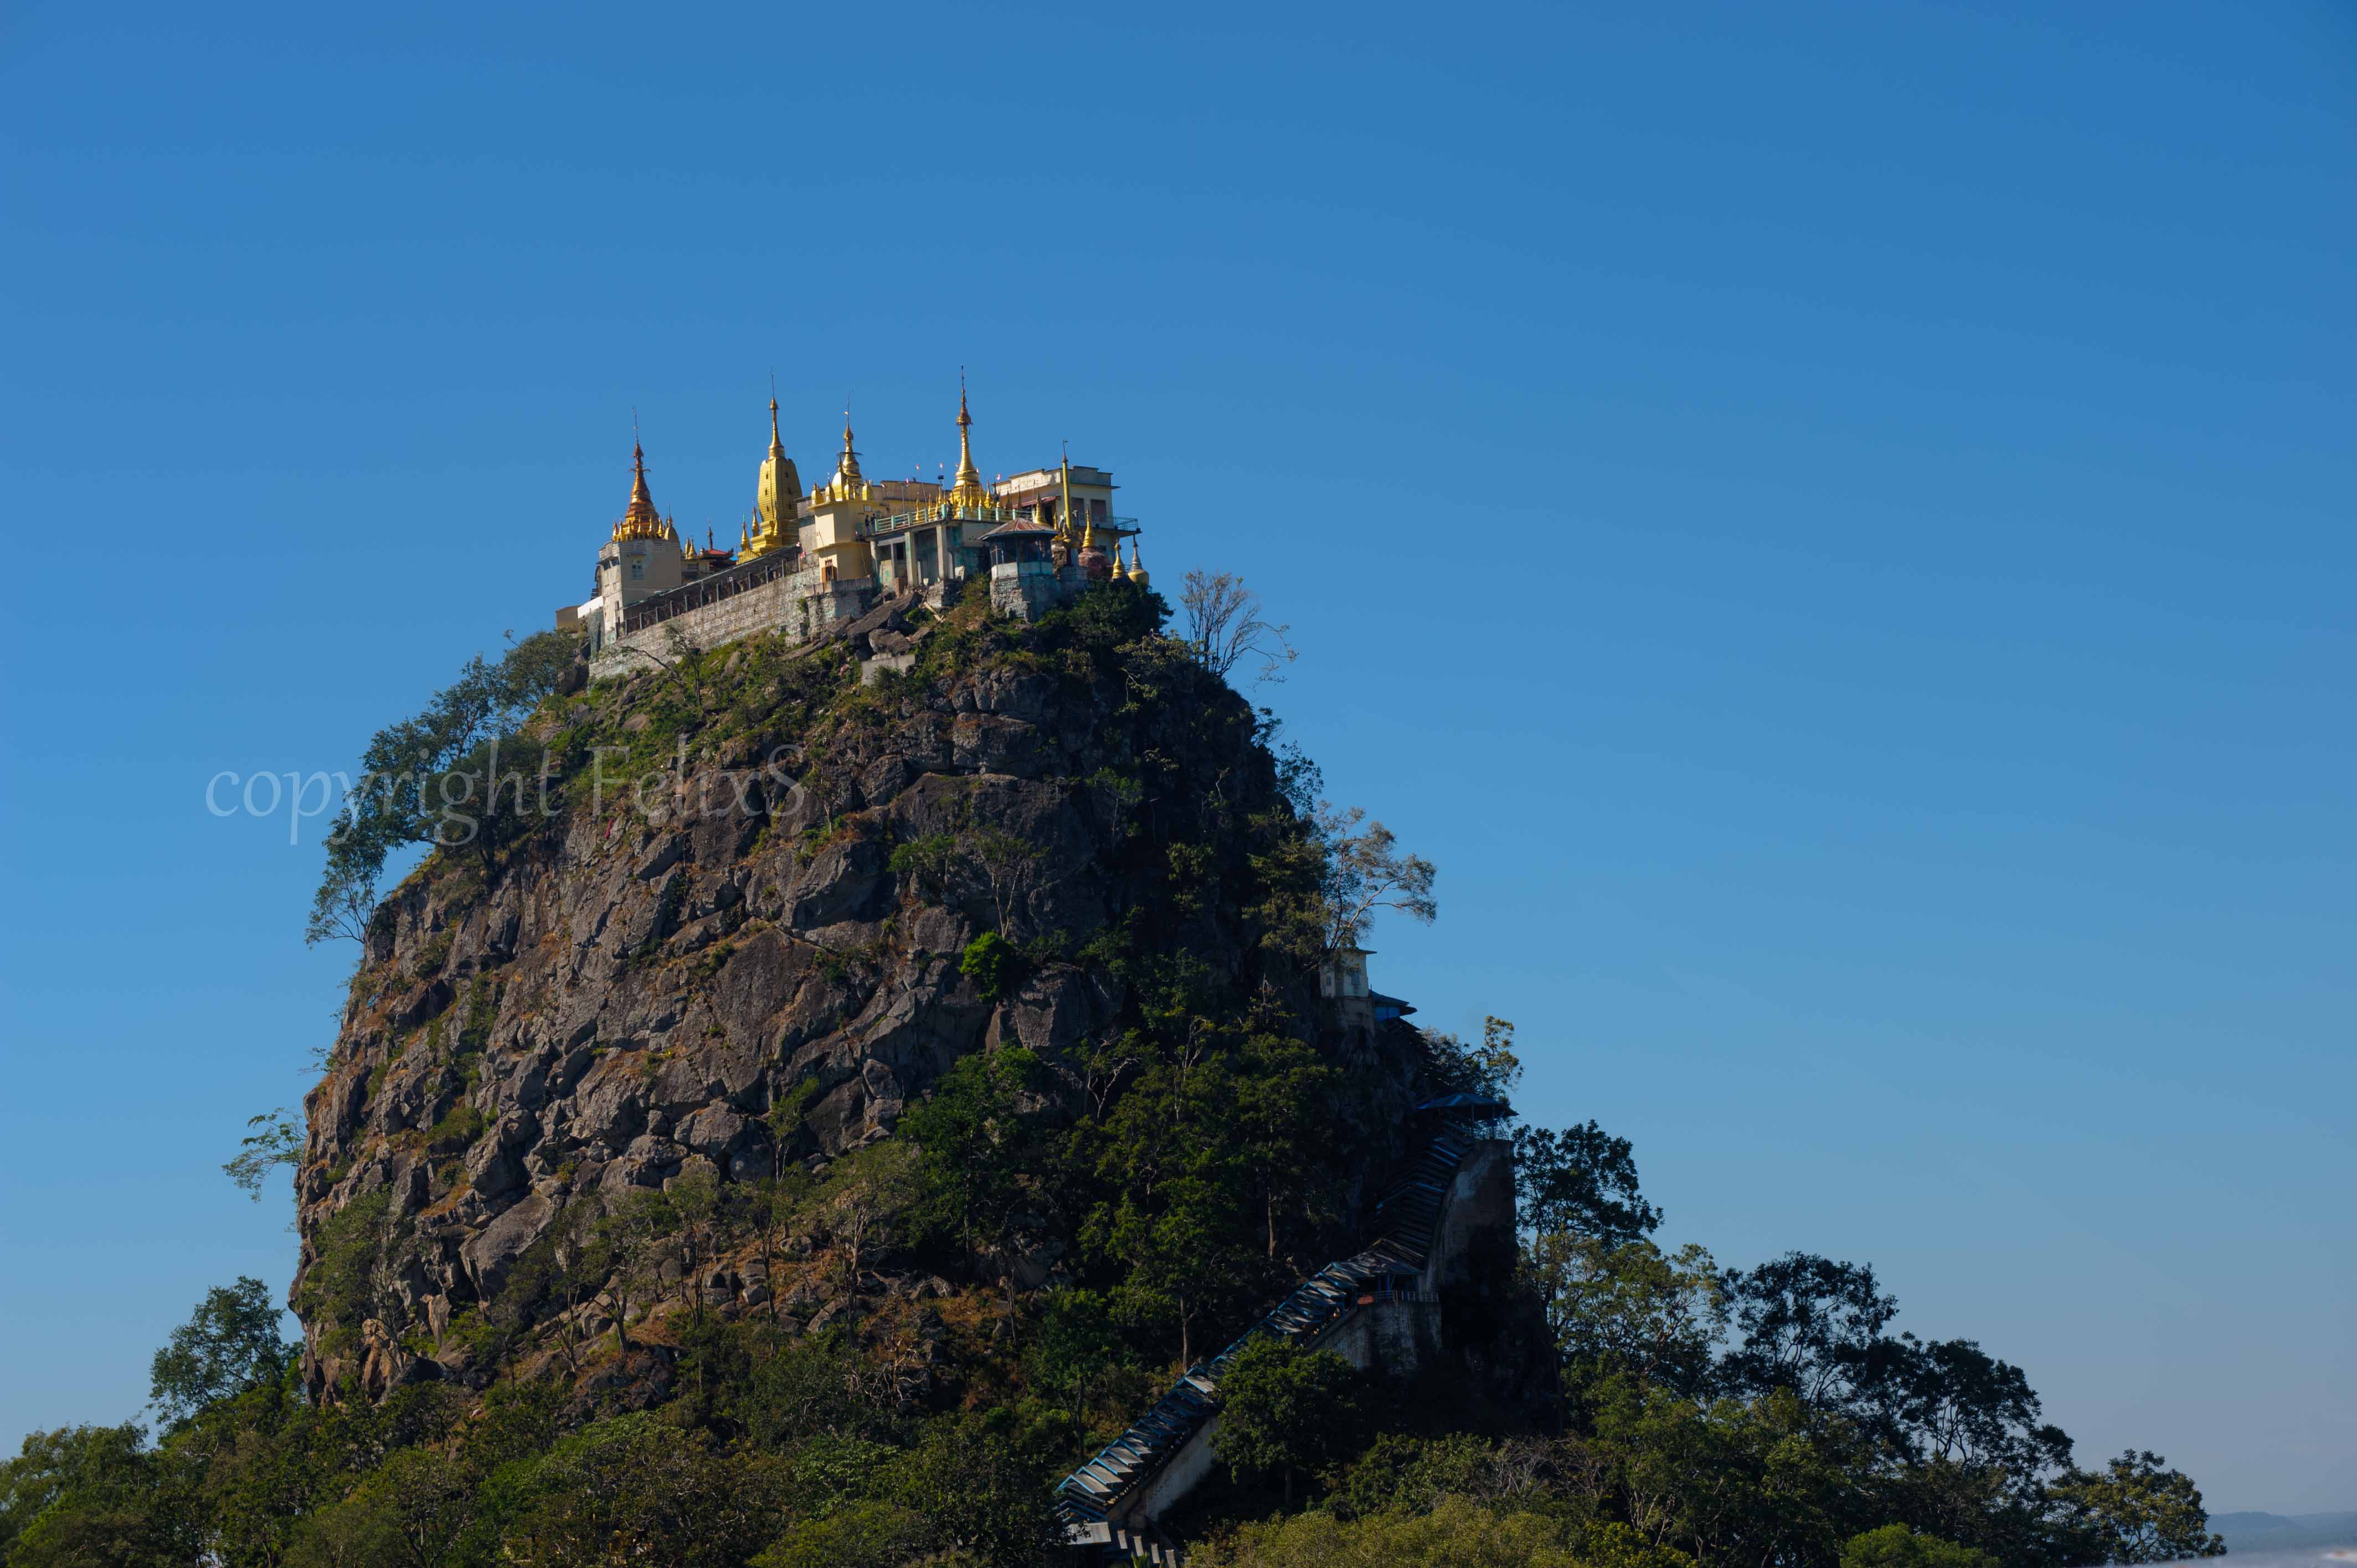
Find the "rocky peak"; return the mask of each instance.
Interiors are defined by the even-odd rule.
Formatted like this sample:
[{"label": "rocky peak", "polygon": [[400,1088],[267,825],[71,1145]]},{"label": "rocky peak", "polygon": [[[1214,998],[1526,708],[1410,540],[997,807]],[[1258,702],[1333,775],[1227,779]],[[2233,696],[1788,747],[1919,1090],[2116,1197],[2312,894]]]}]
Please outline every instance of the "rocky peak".
[{"label": "rocky peak", "polygon": [[[1348,1058],[1373,1128],[1397,1121],[1415,1070],[1409,1032],[1342,1037],[1317,1002],[1314,961],[1282,950],[1281,878],[1264,864],[1290,815],[1251,707],[1165,638],[1010,629],[974,613],[920,627],[915,670],[865,681],[848,647],[797,650],[758,643],[556,700],[518,745],[551,756],[545,812],[435,854],[388,898],[373,926],[328,1072],[308,1099],[310,1137],[297,1187],[304,1252],[296,1290],[315,1387],[359,1377],[374,1391],[407,1378],[476,1371],[447,1343],[450,1321],[499,1298],[510,1271],[569,1205],[698,1179],[758,1181],[789,1162],[812,1167],[889,1136],[904,1111],[963,1056],[1017,1044],[1057,1064],[1121,1026],[1136,1003],[1115,959],[1185,955]],[[768,1283],[720,1267],[709,1289],[737,1306]],[[965,956],[985,932],[1006,943],[997,973]],[[766,1118],[789,1102],[802,1112],[782,1139]],[[1374,1137],[1371,1163],[1395,1152]]]}]

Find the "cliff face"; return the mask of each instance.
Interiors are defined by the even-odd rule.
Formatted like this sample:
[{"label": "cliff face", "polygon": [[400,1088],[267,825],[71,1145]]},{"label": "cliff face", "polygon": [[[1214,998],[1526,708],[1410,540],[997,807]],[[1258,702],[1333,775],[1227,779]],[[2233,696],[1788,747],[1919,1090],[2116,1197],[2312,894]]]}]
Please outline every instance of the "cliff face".
[{"label": "cliff face", "polygon": [[[410,1378],[483,1373],[444,1338],[453,1318],[499,1299],[511,1270],[566,1208],[705,1173],[730,1184],[824,1163],[890,1134],[902,1112],[963,1056],[1020,1044],[1054,1069],[1047,1098],[1082,1114],[1092,1092],[1079,1058],[1135,1021],[1137,967],[1184,962],[1293,1029],[1345,1072],[1361,1146],[1331,1152],[1351,1200],[1297,1239],[1308,1250],[1345,1240],[1368,1186],[1394,1157],[1421,1061],[1413,1030],[1339,1031],[1288,921],[1300,841],[1253,710],[1133,614],[1135,623],[1009,630],[967,614],[888,634],[918,668],[862,685],[858,647],[786,650],[758,644],[558,701],[517,744],[529,774],[547,747],[551,776],[521,789],[533,811],[487,823],[470,844],[438,851],[388,899],[374,926],[328,1074],[308,1100],[310,1138],[297,1186],[304,1267],[296,1290],[315,1389],[351,1377],[369,1393]],[[685,1284],[726,1315],[765,1299],[773,1282],[720,1257]],[[782,1140],[763,1118],[786,1104],[806,1108]],[[1026,1266],[1032,1285],[1053,1274],[1053,1245]],[[965,961],[985,931],[1013,945]]]}]

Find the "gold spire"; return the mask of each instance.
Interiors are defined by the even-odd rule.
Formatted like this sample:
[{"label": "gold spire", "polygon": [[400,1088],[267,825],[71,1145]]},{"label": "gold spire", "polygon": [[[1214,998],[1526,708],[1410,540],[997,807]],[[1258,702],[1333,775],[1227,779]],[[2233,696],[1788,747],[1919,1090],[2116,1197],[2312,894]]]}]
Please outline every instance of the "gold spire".
[{"label": "gold spire", "polygon": [[1136,537],[1132,537],[1132,564],[1129,579],[1142,590],[1149,585],[1149,575],[1143,566]]},{"label": "gold spire", "polygon": [[1121,554],[1119,539],[1116,537],[1112,553],[1112,575],[1114,579],[1127,580],[1129,573]]},{"label": "gold spire", "polygon": [[969,432],[973,422],[968,410],[963,369],[961,372],[960,404],[956,421],[961,446],[961,461],[950,496],[956,504],[976,506],[985,504],[989,499],[971,455]]},{"label": "gold spire", "polygon": [[1075,542],[1071,526],[1071,482],[1068,447],[1060,457],[1060,503],[1056,535],[1059,540],[1070,545]]},{"label": "gold spire", "polygon": [[1086,501],[1080,502],[1082,514],[1081,527],[1076,531],[1070,528],[1069,523],[1074,504],[1071,489],[1071,467],[1068,448],[1061,458],[1060,480],[1062,490],[1062,509],[1067,519],[1067,537],[1074,533],[1078,534],[1078,549],[1094,549],[1092,521],[1088,518]]},{"label": "gold spire", "polygon": [[839,494],[855,495],[866,486],[857,460],[849,413],[846,408],[843,446],[834,478],[834,486]]},{"label": "gold spire", "polygon": [[772,427],[771,441],[759,471],[755,512],[742,549],[748,557],[760,555],[782,545],[792,525],[793,501],[801,493],[799,477],[791,459],[786,456],[779,428],[779,404],[773,394],[770,402]]},{"label": "gold spire", "polygon": [[642,446],[634,441],[633,457],[634,476],[631,493],[624,514],[614,526],[611,537],[618,541],[634,539],[660,539],[665,537],[664,526],[651,501],[643,459]]}]

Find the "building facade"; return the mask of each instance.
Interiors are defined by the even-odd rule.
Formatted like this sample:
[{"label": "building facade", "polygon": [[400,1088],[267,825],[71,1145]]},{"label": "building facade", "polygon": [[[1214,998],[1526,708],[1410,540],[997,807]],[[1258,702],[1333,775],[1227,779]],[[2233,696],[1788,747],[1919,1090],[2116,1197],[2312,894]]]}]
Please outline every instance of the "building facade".
[{"label": "building facade", "polygon": [[753,506],[734,549],[694,546],[652,502],[642,448],[634,446],[632,488],[625,510],[597,553],[594,597],[556,611],[556,625],[583,634],[594,666],[618,668],[683,645],[704,649],[761,631],[810,639],[890,597],[915,596],[940,608],[985,585],[995,610],[1028,619],[1068,601],[1092,583],[1127,578],[1146,586],[1135,520],[1114,515],[1112,473],[1068,461],[985,484],[972,457],[971,416],[963,387],[956,419],[960,461],[952,481],[870,480],[863,474],[848,416],[832,473],[806,492],[782,442],[773,397],[770,446],[759,467]]}]

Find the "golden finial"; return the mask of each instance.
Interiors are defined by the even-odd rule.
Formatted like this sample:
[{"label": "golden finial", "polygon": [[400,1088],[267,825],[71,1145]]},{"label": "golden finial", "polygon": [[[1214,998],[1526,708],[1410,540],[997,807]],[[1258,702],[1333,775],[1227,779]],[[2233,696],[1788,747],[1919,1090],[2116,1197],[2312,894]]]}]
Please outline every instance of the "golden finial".
[{"label": "golden finial", "polygon": [[1116,537],[1112,553],[1112,575],[1114,579],[1126,580],[1130,575],[1123,560],[1120,549],[1120,540]]},{"label": "golden finial", "polygon": [[772,428],[771,440],[758,474],[755,507],[748,537],[749,550],[757,555],[780,545],[790,525],[800,488],[799,475],[791,459],[785,455],[779,425],[779,404],[773,392],[770,405]]},{"label": "golden finial", "polygon": [[969,413],[963,370],[962,366],[959,409],[956,422],[959,431],[961,459],[954,482],[950,493],[952,500],[961,504],[978,506],[986,502],[987,495],[970,451],[970,429],[973,423]]},{"label": "golden finial", "polygon": [[1142,590],[1149,585],[1148,574],[1142,564],[1137,540],[1133,535],[1132,543],[1132,565],[1129,579]]},{"label": "golden finial", "polygon": [[860,493],[866,487],[857,460],[849,411],[846,405],[843,446],[833,487],[839,498],[849,499]]},{"label": "golden finial", "polygon": [[631,493],[623,516],[615,525],[612,535],[615,540],[663,538],[662,521],[651,501],[645,468],[642,446],[634,439],[633,458],[634,474]]},{"label": "golden finial", "polygon": [[1064,444],[1060,464],[1060,502],[1056,537],[1069,545],[1073,542],[1071,526],[1071,506],[1068,442]]}]

